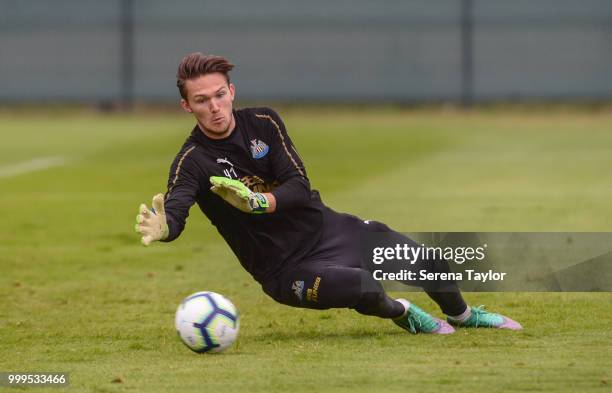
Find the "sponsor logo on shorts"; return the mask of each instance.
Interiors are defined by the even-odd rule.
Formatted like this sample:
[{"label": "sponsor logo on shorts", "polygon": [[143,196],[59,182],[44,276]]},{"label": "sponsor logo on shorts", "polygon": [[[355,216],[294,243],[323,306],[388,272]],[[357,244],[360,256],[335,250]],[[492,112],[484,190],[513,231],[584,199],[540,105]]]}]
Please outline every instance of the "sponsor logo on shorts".
[{"label": "sponsor logo on shorts", "polygon": [[303,297],[304,281],[294,281],[292,285],[292,289],[293,291],[300,301],[301,301]]},{"label": "sponsor logo on shorts", "polygon": [[315,280],[312,288],[307,289],[306,296],[307,301],[316,302],[318,302],[318,289],[320,285],[321,279],[321,277],[317,276]]}]

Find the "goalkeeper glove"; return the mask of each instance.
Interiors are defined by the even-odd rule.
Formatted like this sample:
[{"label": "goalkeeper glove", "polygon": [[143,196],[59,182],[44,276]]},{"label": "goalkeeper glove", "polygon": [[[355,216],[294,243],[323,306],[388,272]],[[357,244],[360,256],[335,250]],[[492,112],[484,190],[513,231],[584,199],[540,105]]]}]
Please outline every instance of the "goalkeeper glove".
[{"label": "goalkeeper glove", "polygon": [[257,214],[264,213],[269,206],[269,202],[265,195],[261,193],[255,193],[239,181],[225,177],[213,176],[209,178],[212,185],[211,191],[218,195],[227,202],[236,208],[244,212]]},{"label": "goalkeeper glove", "polygon": [[135,230],[142,235],[141,241],[143,245],[147,246],[153,242],[165,239],[168,237],[169,231],[166,221],[166,216],[164,206],[164,198],[163,194],[158,194],[153,197],[151,210],[149,210],[145,204],[141,204],[139,208],[139,213],[136,218],[136,223]]}]

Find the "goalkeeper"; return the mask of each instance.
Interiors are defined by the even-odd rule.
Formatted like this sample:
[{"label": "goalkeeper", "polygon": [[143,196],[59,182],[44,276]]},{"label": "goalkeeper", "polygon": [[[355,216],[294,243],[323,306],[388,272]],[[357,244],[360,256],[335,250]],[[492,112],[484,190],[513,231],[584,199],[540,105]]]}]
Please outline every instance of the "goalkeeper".
[{"label": "goalkeeper", "polygon": [[[166,193],[154,196],[151,209],[142,203],[137,216],[136,231],[142,235],[142,244],[148,245],[156,241],[171,242],[183,231],[190,207],[197,203],[231,248],[244,268],[261,284],[264,292],[277,301],[290,306],[320,309],[338,307],[355,309],[359,313],[390,319],[409,332],[446,334],[454,332],[453,326],[521,329],[520,324],[508,318],[466,304],[456,284],[452,281],[416,282],[440,307],[447,321],[434,317],[407,300],[390,298],[368,268],[361,265],[360,240],[371,233],[384,234],[391,244],[418,245],[380,222],[362,220],[352,215],[337,213],[323,204],[317,191],[311,189],[304,165],[278,114],[267,108],[233,109],[235,87],[230,81],[229,73],[234,67],[223,57],[194,53],[185,57],[178,66],[177,84],[181,97],[181,107],[195,117],[196,124],[171,165]],[[448,263],[441,261],[426,264],[430,272],[448,272]]]}]

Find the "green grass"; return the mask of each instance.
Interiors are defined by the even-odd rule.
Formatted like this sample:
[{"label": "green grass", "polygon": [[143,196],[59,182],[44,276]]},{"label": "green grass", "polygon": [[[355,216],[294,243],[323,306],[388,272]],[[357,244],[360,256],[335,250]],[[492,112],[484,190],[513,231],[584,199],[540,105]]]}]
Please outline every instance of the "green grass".
[{"label": "green grass", "polygon": [[[524,323],[524,332],[461,330],[449,337],[412,336],[386,321],[364,317],[348,310],[313,311],[287,308],[267,298],[195,207],[185,232],[175,243],[142,247],[132,229],[138,204],[164,189],[169,165],[193,123],[188,117],[173,114],[101,115],[86,113],[0,113],[0,168],[39,157],[64,157],[67,165],[0,179],[0,371],[70,371],[72,392],[193,392],[436,391],[473,392],[524,391],[602,391],[608,388],[612,358],[612,295],[608,293],[466,293],[469,302],[503,312]],[[493,110],[465,112],[430,109],[406,111],[389,110],[308,110],[280,111],[306,164],[313,187],[320,189],[325,202],[337,210],[384,222],[401,231],[612,231],[612,114],[606,112]],[[198,290],[214,290],[231,298],[241,311],[241,332],[236,347],[221,355],[196,355],[180,344],[173,327],[174,310],[183,297]],[[439,312],[422,293],[409,293],[410,298],[426,309]]]}]

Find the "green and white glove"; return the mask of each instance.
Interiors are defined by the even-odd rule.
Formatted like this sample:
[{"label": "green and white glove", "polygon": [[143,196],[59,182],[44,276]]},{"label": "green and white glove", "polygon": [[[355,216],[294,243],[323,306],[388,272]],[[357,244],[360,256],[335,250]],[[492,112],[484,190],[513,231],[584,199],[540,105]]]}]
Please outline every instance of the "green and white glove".
[{"label": "green and white glove", "polygon": [[238,180],[231,179],[226,177],[213,176],[209,178],[212,185],[211,191],[218,195],[227,202],[236,208],[244,212],[257,214],[264,213],[269,206],[269,202],[265,195],[251,191],[251,190]]},{"label": "green and white glove", "polygon": [[164,206],[164,197],[161,193],[154,196],[152,200],[152,208],[150,211],[145,204],[141,204],[139,208],[139,213],[136,217],[136,221],[135,230],[142,235],[141,241],[144,246],[147,246],[153,242],[165,239],[168,237],[169,231],[166,220],[166,216]]}]

